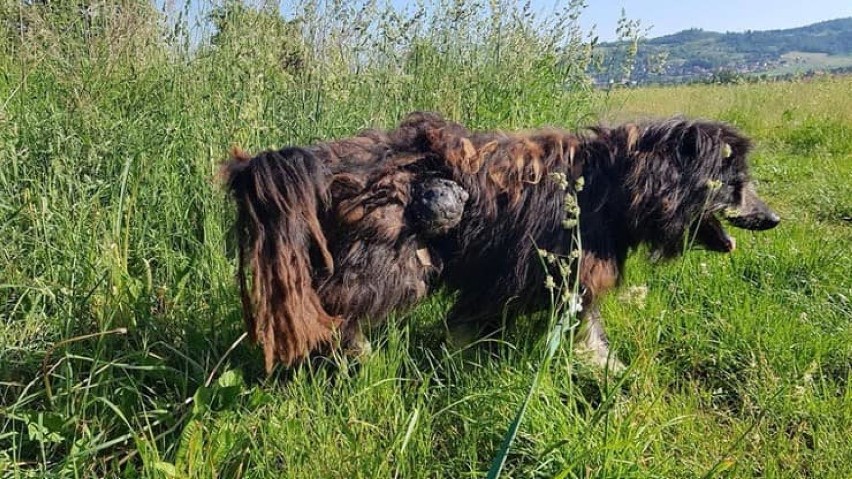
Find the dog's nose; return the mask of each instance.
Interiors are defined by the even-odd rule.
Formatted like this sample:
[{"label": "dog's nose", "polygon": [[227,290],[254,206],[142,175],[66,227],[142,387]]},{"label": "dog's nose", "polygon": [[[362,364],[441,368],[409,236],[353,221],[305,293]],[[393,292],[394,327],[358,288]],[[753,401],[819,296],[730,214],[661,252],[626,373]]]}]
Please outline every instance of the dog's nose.
[{"label": "dog's nose", "polygon": [[766,218],[767,228],[768,229],[774,228],[780,223],[781,219],[779,215],[773,211],[769,211]]},{"label": "dog's nose", "polygon": [[[779,224],[781,220],[778,214],[771,210],[766,209],[766,210],[758,213],[753,216],[752,220],[749,225],[746,225],[746,229],[757,230],[759,231],[764,230],[768,230],[774,228]],[[749,223],[747,219],[745,223]]]}]

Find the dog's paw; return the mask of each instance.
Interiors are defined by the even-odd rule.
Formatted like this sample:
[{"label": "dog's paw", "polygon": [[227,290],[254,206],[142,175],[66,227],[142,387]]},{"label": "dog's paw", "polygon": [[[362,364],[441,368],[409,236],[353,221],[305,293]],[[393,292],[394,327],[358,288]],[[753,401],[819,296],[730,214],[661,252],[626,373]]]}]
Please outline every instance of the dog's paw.
[{"label": "dog's paw", "polygon": [[372,354],[373,350],[371,343],[364,334],[359,331],[355,336],[350,339],[346,345],[344,352],[348,358],[363,360]]},{"label": "dog's paw", "polygon": [[577,356],[582,362],[591,367],[600,371],[605,371],[612,376],[619,376],[625,372],[627,368],[617,357],[615,354],[607,350],[603,350],[596,348],[588,348],[581,344],[575,350]]}]

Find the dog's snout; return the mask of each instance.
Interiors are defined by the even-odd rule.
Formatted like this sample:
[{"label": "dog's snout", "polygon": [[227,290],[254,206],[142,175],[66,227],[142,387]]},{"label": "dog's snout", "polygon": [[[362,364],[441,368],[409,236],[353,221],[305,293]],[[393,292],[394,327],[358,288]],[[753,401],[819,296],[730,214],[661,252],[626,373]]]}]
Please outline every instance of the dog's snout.
[{"label": "dog's snout", "polygon": [[759,231],[771,229],[777,226],[780,222],[780,217],[774,212],[770,210],[755,215],[752,219],[750,229]]},{"label": "dog's snout", "polygon": [[763,208],[756,208],[746,213],[728,217],[728,221],[733,225],[740,228],[757,231],[772,229],[780,223],[781,219],[778,214],[764,206]]},{"label": "dog's snout", "polygon": [[728,215],[728,221],[733,225],[740,228],[751,230],[766,230],[774,228],[779,224],[781,220],[780,216],[771,209],[767,205],[755,192],[753,185],[749,184],[742,191],[743,196],[740,204],[733,212]]},{"label": "dog's snout", "polygon": [[765,221],[767,225],[766,229],[770,229],[776,227],[780,223],[781,219],[779,215],[773,211],[769,210]]}]

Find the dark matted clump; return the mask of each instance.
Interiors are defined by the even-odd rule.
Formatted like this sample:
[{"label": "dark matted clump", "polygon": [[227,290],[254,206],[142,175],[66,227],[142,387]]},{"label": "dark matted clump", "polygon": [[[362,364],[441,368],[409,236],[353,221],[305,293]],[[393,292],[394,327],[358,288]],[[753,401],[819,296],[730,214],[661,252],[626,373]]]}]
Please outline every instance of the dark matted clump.
[{"label": "dark matted clump", "polygon": [[425,237],[433,237],[442,235],[447,233],[458,224],[462,216],[469,194],[455,182],[442,178],[430,178],[415,185],[412,202],[409,208],[412,223],[419,226],[419,232]]}]

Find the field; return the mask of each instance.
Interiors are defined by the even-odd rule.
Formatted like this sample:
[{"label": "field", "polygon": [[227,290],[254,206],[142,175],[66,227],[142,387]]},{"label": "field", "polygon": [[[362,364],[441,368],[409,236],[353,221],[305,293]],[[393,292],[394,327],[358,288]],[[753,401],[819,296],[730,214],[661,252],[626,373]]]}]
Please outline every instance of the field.
[{"label": "field", "polygon": [[770,75],[799,74],[805,73],[809,71],[822,71],[852,66],[852,56],[846,55],[829,55],[824,53],[790,52],[781,56],[782,59],[788,61],[787,65],[778,67],[767,72]]},{"label": "field", "polygon": [[250,9],[235,9],[220,17],[209,48],[193,46],[179,20],[169,34],[160,33],[146,2],[120,2],[125,8],[82,19],[75,12],[0,2],[0,16],[28,26],[0,38],[0,375],[0,477],[317,477],[485,477],[542,361],[542,339],[523,327],[508,331],[502,341],[456,353],[444,347],[442,318],[450,300],[441,293],[373,335],[374,354],[359,365],[345,361],[264,375],[261,353],[242,336],[233,242],[228,230],[234,215],[214,176],[231,143],[252,150],[351,134],[367,126],[389,126],[411,109],[434,109],[474,127],[520,128],[551,124],[567,127],[678,114],[729,120],[758,144],[752,162],[759,191],[784,219],[777,229],[759,234],[732,229],[739,248],[728,256],[696,251],[670,264],[650,265],[639,250],[630,260],[625,287],[608,298],[602,309],[613,346],[631,369],[618,381],[578,364],[566,340],[542,374],[505,463],[504,477],[852,477],[852,101],[850,76],[803,82],[594,91],[582,78],[587,46],[570,18],[535,29],[522,11],[492,13],[484,23],[474,7],[431,17],[371,15],[367,28],[357,29],[364,14],[341,5],[335,15],[307,15],[305,43],[293,42],[292,26]]}]

